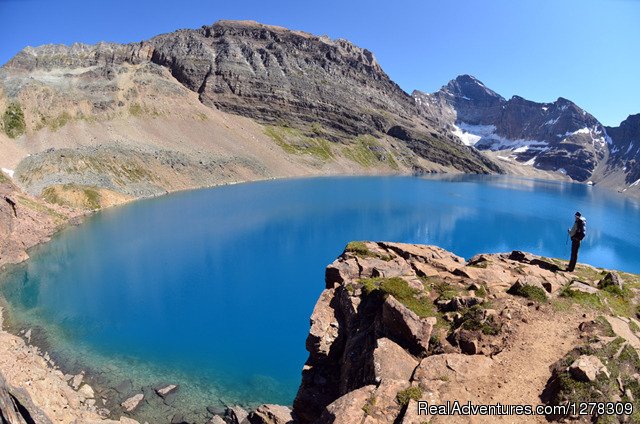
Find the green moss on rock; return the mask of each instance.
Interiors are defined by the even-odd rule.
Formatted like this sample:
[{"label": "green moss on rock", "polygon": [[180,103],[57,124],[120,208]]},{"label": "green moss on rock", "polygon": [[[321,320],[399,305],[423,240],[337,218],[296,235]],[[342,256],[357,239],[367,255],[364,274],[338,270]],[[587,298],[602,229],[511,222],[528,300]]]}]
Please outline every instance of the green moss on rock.
[{"label": "green moss on rock", "polygon": [[417,386],[413,386],[408,388],[397,393],[396,397],[396,401],[397,401],[399,405],[404,406],[408,405],[411,399],[417,401],[421,399],[423,393],[421,388]]},{"label": "green moss on rock", "polygon": [[536,286],[526,284],[519,287],[513,287],[508,293],[519,296],[541,303],[546,303],[548,299],[546,293],[544,289]]},{"label": "green moss on rock", "polygon": [[429,298],[424,296],[420,291],[412,287],[403,279],[399,277],[393,277],[389,278],[370,278],[358,280],[363,285],[363,289],[366,294],[370,294],[377,291],[385,294],[390,294],[409,309],[421,317],[439,317],[435,307]]}]

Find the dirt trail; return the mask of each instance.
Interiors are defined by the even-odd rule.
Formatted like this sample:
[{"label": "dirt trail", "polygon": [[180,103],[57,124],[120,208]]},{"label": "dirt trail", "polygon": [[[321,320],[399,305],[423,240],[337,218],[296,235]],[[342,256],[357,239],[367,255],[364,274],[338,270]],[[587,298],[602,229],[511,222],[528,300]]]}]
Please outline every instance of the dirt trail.
[{"label": "dirt trail", "polygon": [[[488,373],[483,377],[464,383],[464,387],[451,385],[441,396],[441,400],[456,399],[465,402],[470,401],[474,404],[493,405],[498,403],[512,405],[538,405],[542,403],[539,398],[550,376],[550,366],[571,350],[578,343],[578,323],[594,317],[585,317],[573,311],[563,313],[542,310],[538,311],[531,309],[526,323],[518,322],[508,348],[494,357],[494,363]],[[441,417],[431,422],[438,423],[547,423],[544,417],[520,416],[475,416],[473,417]]]}]

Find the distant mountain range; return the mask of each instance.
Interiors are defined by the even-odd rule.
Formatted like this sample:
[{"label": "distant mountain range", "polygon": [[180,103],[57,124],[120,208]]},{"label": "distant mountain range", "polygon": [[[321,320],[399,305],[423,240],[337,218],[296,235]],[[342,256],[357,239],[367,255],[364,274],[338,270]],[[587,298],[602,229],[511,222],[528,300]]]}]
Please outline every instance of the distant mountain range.
[{"label": "distant mountain range", "polygon": [[640,143],[640,114],[630,116],[618,127],[605,127],[593,116],[569,100],[560,97],[554,103],[538,103],[516,96],[507,100],[470,75],[462,75],[451,81],[438,92],[429,94],[414,90],[413,96],[425,113],[434,115],[466,144],[483,151],[502,152],[501,159],[543,170],[560,172],[577,181],[594,183],[613,178],[616,173],[623,173],[625,185],[638,184],[640,170],[638,166]]},{"label": "distant mountain range", "polygon": [[416,91],[410,96],[388,77],[371,53],[348,42],[248,21],[220,21],[213,25],[161,35],[139,43],[27,47],[0,69],[0,107],[2,131],[0,138],[0,164],[22,189],[57,203],[87,207],[86,189],[99,192],[98,206],[174,190],[241,180],[311,174],[460,172],[473,173],[512,173],[536,177],[570,179],[636,192],[639,188],[640,115],[631,116],[617,128],[604,127],[591,115],[562,97],[553,103],[537,103],[515,96],[508,101],[471,76],[459,76],[433,95]]}]

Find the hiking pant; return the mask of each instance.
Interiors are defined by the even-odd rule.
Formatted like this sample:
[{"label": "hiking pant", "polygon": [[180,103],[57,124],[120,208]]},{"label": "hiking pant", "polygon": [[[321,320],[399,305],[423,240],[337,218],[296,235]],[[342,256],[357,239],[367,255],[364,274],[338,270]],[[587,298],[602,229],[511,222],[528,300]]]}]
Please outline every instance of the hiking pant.
[{"label": "hiking pant", "polygon": [[578,251],[580,247],[581,243],[581,241],[577,239],[572,238],[571,255],[570,262],[567,268],[568,271],[573,271],[575,268],[577,262],[578,256]]}]

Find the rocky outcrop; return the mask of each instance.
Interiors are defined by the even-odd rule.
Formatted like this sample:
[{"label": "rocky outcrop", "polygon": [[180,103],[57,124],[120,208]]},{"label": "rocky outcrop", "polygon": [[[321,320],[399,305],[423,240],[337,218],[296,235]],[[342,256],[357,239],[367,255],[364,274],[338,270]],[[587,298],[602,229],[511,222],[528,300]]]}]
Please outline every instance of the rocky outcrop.
[{"label": "rocky outcrop", "polygon": [[79,218],[78,213],[56,205],[50,205],[40,199],[35,198],[20,191],[4,174],[0,172],[0,267],[6,264],[21,262],[28,258],[27,250],[37,244],[45,241],[72,218]]},{"label": "rocky outcrop", "polygon": [[[302,382],[293,406],[293,418],[299,423],[421,423],[429,418],[416,412],[418,399],[439,405],[452,400],[480,402],[481,398],[471,395],[478,385],[495,383],[498,387],[484,387],[483,394],[509,385],[507,372],[515,372],[511,362],[522,361],[533,367],[535,351],[521,353],[528,324],[534,315],[542,315],[547,323],[572,316],[575,335],[571,337],[564,329],[557,333],[562,340],[575,340],[590,327],[575,318],[588,316],[581,311],[582,302],[623,305],[635,312],[634,299],[640,290],[640,277],[600,270],[580,264],[574,273],[563,272],[566,262],[517,251],[505,254],[479,255],[467,261],[438,247],[382,242],[355,242],[349,244],[341,256],[326,269],[326,285],[312,313],[307,344],[309,356],[302,373]],[[575,346],[570,344],[559,349],[537,372],[544,376],[533,390],[551,405],[564,395],[550,396],[552,384],[544,385],[544,381],[561,372],[578,382],[596,382],[600,374],[611,377],[601,356],[569,355],[571,361],[561,358]],[[620,328],[619,333],[629,339],[625,346],[636,341],[622,318],[611,318]],[[551,303],[576,311],[559,319]],[[564,368],[550,371],[555,361],[561,361]],[[511,390],[525,390],[519,382]],[[581,291],[579,285],[589,287],[589,292]],[[493,379],[502,375],[497,384]]]}]

